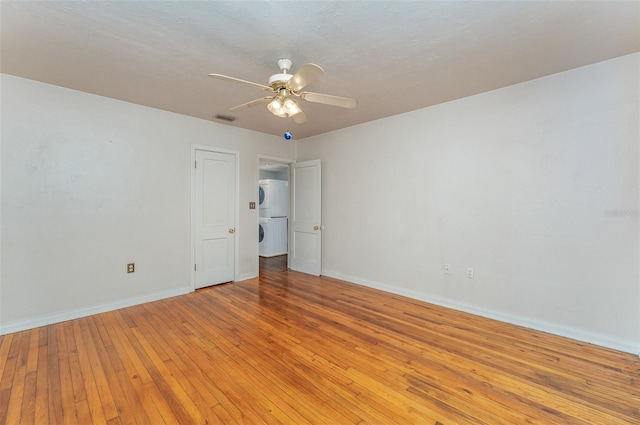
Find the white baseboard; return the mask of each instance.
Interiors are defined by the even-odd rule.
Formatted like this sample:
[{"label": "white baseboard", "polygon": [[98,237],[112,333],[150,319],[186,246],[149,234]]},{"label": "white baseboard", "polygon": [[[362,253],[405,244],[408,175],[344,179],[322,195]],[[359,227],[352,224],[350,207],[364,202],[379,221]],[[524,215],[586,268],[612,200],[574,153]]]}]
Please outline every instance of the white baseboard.
[{"label": "white baseboard", "polygon": [[346,275],[335,271],[323,269],[322,275],[333,278],[403,296],[464,312],[521,326],[584,342],[633,354],[640,355],[640,341],[625,340],[607,335],[593,332],[527,317],[514,315],[480,307],[450,299],[416,292],[381,283]]},{"label": "white baseboard", "polygon": [[238,282],[243,281],[259,277],[255,274],[244,274],[239,276],[233,281]]},{"label": "white baseboard", "polygon": [[79,318],[127,307],[189,293],[194,291],[188,286],[168,291],[164,291],[112,302],[55,313],[39,316],[31,319],[4,324],[0,327],[0,335],[12,333]]}]

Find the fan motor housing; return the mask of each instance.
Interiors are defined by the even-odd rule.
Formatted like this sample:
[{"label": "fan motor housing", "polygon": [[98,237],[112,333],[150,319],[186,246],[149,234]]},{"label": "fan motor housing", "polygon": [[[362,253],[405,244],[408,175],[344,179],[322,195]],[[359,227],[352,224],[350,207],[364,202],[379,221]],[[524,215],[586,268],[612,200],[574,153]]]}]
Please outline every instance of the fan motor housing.
[{"label": "fan motor housing", "polygon": [[272,88],[275,82],[276,83],[280,83],[283,85],[289,81],[293,76],[292,74],[273,74],[269,79],[269,84]]}]

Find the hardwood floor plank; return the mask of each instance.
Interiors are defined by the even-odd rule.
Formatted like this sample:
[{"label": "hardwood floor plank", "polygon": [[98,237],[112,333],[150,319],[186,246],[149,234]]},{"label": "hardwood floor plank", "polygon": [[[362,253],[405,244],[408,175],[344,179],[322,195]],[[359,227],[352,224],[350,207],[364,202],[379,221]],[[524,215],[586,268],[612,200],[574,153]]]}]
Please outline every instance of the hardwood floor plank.
[{"label": "hardwood floor plank", "polygon": [[4,383],[3,388],[7,388],[7,384],[11,390],[7,399],[7,406],[6,419],[7,423],[19,423],[21,414],[21,405],[23,401],[23,397],[25,385],[26,367],[26,354],[28,349],[30,337],[29,332],[25,332],[22,336],[14,339],[5,368],[8,375],[11,380],[7,379]]},{"label": "hardwood floor plank", "polygon": [[176,377],[172,373],[173,368],[170,360],[162,360],[167,357],[162,347],[156,346],[154,347],[137,327],[132,327],[131,330],[140,344],[149,360],[147,368],[154,371],[154,381],[162,380],[168,387],[168,389],[175,397],[185,413],[187,413],[185,420],[191,422],[204,423],[208,413],[199,409],[198,403],[191,399],[190,394],[194,396],[195,392],[187,384],[187,391],[181,384],[182,381],[180,376]]},{"label": "hardwood floor plank", "polygon": [[6,423],[9,401],[11,397],[11,384],[13,380],[13,368],[11,365],[7,367],[11,348],[14,338],[14,334],[10,334],[6,335],[0,336],[0,424]]},{"label": "hardwood floor plank", "polygon": [[71,380],[74,396],[74,402],[77,404],[82,401],[86,400],[87,397],[85,389],[85,384],[83,378],[83,372],[81,368],[76,343],[74,332],[74,323],[69,323],[69,325],[65,326],[65,330],[67,345],[66,349],[68,358]]},{"label": "hardwood floor plank", "polygon": [[[3,340],[6,341],[4,353],[5,356],[2,360],[3,365],[2,374],[0,381],[0,390],[10,390],[13,383],[15,370],[18,363],[18,353],[21,347],[22,341],[26,334],[24,333],[17,333]],[[5,407],[7,407],[9,399],[4,397],[0,402]]]},{"label": "hardwood floor plank", "polygon": [[[127,342],[127,338],[115,320],[110,320],[105,316],[101,316],[94,319],[102,324],[100,327],[106,331],[112,344],[106,345],[105,350],[111,362],[110,376],[116,375],[120,381],[120,386],[126,386],[128,381],[133,387],[139,398],[143,398],[145,401],[144,405],[152,404],[155,409],[163,419],[157,423],[180,423],[159,393],[157,388],[135,351]],[[154,412],[146,412],[151,419],[156,417]]]},{"label": "hardwood floor plank", "polygon": [[[113,376],[107,376],[105,369],[106,363],[102,362],[104,350],[100,345],[100,340],[95,338],[89,330],[89,323],[93,323],[91,318],[87,318],[78,322],[74,321],[74,325],[78,332],[78,336],[83,342],[82,359],[82,363],[85,373],[85,379],[87,386],[91,388],[91,405],[92,416],[96,417],[96,420],[107,420],[120,415],[119,410],[114,399],[114,393],[120,390]],[[101,406],[93,406],[99,398]]]},{"label": "hardwood floor plank", "polygon": [[36,368],[36,388],[35,401],[34,424],[47,424],[52,422],[49,418],[49,405],[48,400],[49,388],[48,375],[49,367],[48,363],[49,337],[49,327],[39,328],[40,332],[39,335],[38,362]]},{"label": "hardwood floor plank", "polygon": [[57,334],[64,324],[57,324],[48,327],[48,360],[47,364],[48,368],[48,388],[49,420],[51,424],[63,424],[64,418],[62,403],[62,393],[59,362],[59,347]]},{"label": "hardwood floor plank", "polygon": [[[209,365],[216,362],[218,367],[224,362],[228,356],[224,355],[224,358],[220,359],[208,357],[202,349],[208,350],[209,346],[205,345],[201,345],[202,340],[194,337],[193,332],[187,328],[180,328],[182,337],[180,339],[176,333],[171,335],[180,351],[172,351],[172,357],[178,360],[177,363],[181,371],[201,394],[209,394],[213,396],[206,401],[214,412],[220,411],[220,409],[212,409],[229,400],[215,383],[215,380],[221,375]],[[225,417],[229,417],[229,412],[225,409],[221,413]],[[192,371],[197,368],[197,375]],[[236,408],[232,410],[239,412]],[[155,313],[160,313],[156,309]],[[178,320],[180,318],[173,316]],[[158,317],[158,320],[163,320]]]},{"label": "hardwood floor plank", "polygon": [[[114,403],[118,408],[119,418],[123,424],[136,424],[150,422],[150,417],[158,417],[158,411],[157,407],[149,405],[154,400],[148,396],[152,395],[141,391],[146,387],[136,370],[132,370],[123,366],[127,360],[127,355],[131,356],[131,350],[126,349],[118,350],[118,346],[114,345],[106,348],[100,354],[102,362],[109,372],[107,376],[111,387],[116,389],[113,393]],[[133,351],[138,348],[137,339],[122,316],[122,311],[118,311],[114,316],[126,335],[125,348],[134,343]],[[130,406],[125,410],[120,406]],[[147,374],[146,368],[143,373]]]},{"label": "hardwood floor plank", "polygon": [[9,357],[10,350],[15,334],[9,334],[0,336],[0,383],[9,375],[5,373],[5,367]]},{"label": "hardwood floor plank", "polygon": [[[196,363],[190,363],[186,364],[182,358],[186,355],[179,350],[174,350],[171,342],[181,340],[175,336],[168,322],[164,327],[164,318],[159,315],[154,315],[155,311],[154,307],[149,305],[143,307],[149,310],[149,314],[131,319],[137,324],[137,329],[146,336],[150,345],[155,347],[162,346],[165,353],[172,360],[163,362],[170,372],[172,376],[185,392],[197,408],[196,410],[203,415],[205,421],[214,423],[218,421],[211,407],[218,404],[218,400],[211,393],[205,382],[201,379],[203,376]],[[166,331],[162,333],[155,332],[158,325]],[[150,317],[154,323],[149,322]]]},{"label": "hardwood floor plank", "polygon": [[640,425],[640,359],[636,356],[476,316],[325,277],[314,277],[286,270],[286,256],[261,261],[260,278],[205,288],[190,294],[0,337],[0,425],[69,423],[125,425],[188,424],[443,424],[559,424]]},{"label": "hardwood floor plank", "polygon": [[[82,324],[81,329],[84,336],[92,339],[105,377],[114,409],[109,408],[104,412],[97,406],[91,409],[91,413],[94,418],[93,423],[104,423],[137,424],[142,423],[165,424],[163,418],[158,412],[158,408],[153,397],[154,393],[152,388],[145,388],[135,370],[127,370],[124,365],[128,359],[127,355],[130,351],[127,345],[123,345],[124,349],[119,350],[103,321],[103,316],[93,316],[92,319]],[[99,392],[96,385],[91,393],[99,398]]]},{"label": "hardwood floor plank", "polygon": [[[204,335],[198,335],[194,334],[189,337],[191,345],[198,348],[191,351],[190,357],[195,363],[199,364],[201,371],[211,378],[213,385],[209,387],[211,392],[219,402],[213,409],[221,418],[226,418],[222,423],[245,423],[244,417],[248,411],[254,414],[248,401],[245,401],[232,390],[236,383],[225,381],[225,375],[216,371],[220,368],[228,367],[224,361],[228,356],[219,350],[211,348],[216,346]],[[234,397],[239,402],[233,402]]]},{"label": "hardwood floor plank", "polygon": [[97,420],[92,419],[91,410],[88,403],[86,399],[82,399],[75,403],[76,412],[79,424],[97,424],[106,423],[96,419]]},{"label": "hardwood floor plank", "polygon": [[35,423],[35,405],[37,386],[37,375],[35,371],[28,371],[28,366],[25,371],[25,379],[23,395],[23,400],[21,404],[20,422],[25,423]]},{"label": "hardwood floor plank", "polygon": [[[152,385],[157,390],[153,392],[154,395],[159,394],[154,400],[158,400],[161,407],[158,409],[167,423],[188,423],[191,421],[189,412],[181,404],[169,385],[162,376],[152,364],[144,349],[140,344],[136,336],[122,316],[122,310],[114,313],[113,317],[115,322],[113,329],[116,330],[116,337],[119,338],[118,347],[122,346],[121,353],[127,353],[127,358],[135,369],[127,368],[132,379],[139,379],[143,383],[145,387]],[[172,420],[175,419],[175,422],[167,422],[168,418]]]},{"label": "hardwood floor plank", "polygon": [[[152,306],[145,306],[149,314],[136,319],[139,328],[147,337],[153,346],[163,346],[165,353],[173,360],[164,363],[175,368],[175,372],[173,376],[179,378],[182,387],[191,393],[190,397],[192,400],[197,396],[199,402],[209,407],[217,405],[220,402],[211,394],[206,377],[196,363],[191,362],[188,356],[190,349],[183,350],[177,343],[183,341],[184,335],[179,336],[173,331],[169,322],[165,322],[165,318],[166,314],[161,313]],[[157,326],[161,326],[166,330],[161,334],[154,331]],[[152,324],[149,319],[153,320]]]},{"label": "hardwood floor plank", "polygon": [[[236,403],[250,396],[251,391],[259,390],[265,397],[264,404],[256,406],[247,405],[241,410],[245,415],[249,410],[256,418],[260,418],[263,412],[268,412],[268,416],[273,416],[273,420],[283,423],[308,423],[302,416],[298,416],[298,412],[290,410],[287,404],[281,399],[282,393],[278,393],[278,388],[274,386],[267,375],[263,371],[257,372],[249,363],[236,361],[236,359],[244,359],[245,356],[237,356],[236,351],[237,347],[232,343],[228,343],[219,339],[219,343],[223,343],[221,352],[224,355],[217,360],[217,364],[215,368],[208,373],[216,377],[225,376],[224,369],[245,371],[245,373],[228,377],[234,384],[223,385],[225,389],[232,385],[236,389],[234,390]],[[228,398],[221,398],[220,402],[223,406],[227,406]]]},{"label": "hardwood floor plank", "polygon": [[59,371],[60,390],[61,398],[57,402],[61,404],[63,416],[63,420],[65,424],[78,424],[78,419],[76,411],[71,373],[71,367],[69,361],[69,357],[66,328],[70,326],[70,322],[65,322],[58,327],[58,355],[57,355]]},{"label": "hardwood floor plank", "polygon": [[[93,424],[94,423],[106,423],[106,419],[103,406],[95,380],[95,376],[91,367],[90,354],[88,353],[86,343],[82,335],[81,325],[79,321],[74,321],[72,325],[74,330],[74,337],[76,341],[78,364],[78,369],[82,376],[82,380],[85,393],[85,400],[87,400]],[[109,401],[105,400],[104,405],[110,405]]]},{"label": "hardwood floor plank", "polygon": [[[269,363],[252,361],[253,355],[258,359],[268,354],[272,349],[269,343],[260,343],[261,339],[253,332],[234,326],[233,334],[242,337],[246,344],[240,347],[229,341],[226,346],[232,359],[240,358],[245,359],[246,365],[239,365],[244,368],[254,368],[255,375],[264,375],[273,398],[283,401],[288,404],[286,400],[299,406],[297,409],[286,409],[287,414],[298,423],[307,423],[309,419],[301,419],[306,417],[317,418],[322,417],[324,412],[315,410],[311,415],[308,407],[313,408],[305,403],[296,402],[290,394],[280,389],[279,382],[281,378],[289,381],[283,386],[287,388],[296,387],[296,397],[300,397],[302,393],[311,394],[315,402],[320,401],[324,402],[324,398],[309,386],[303,388],[299,386],[305,382],[300,373],[296,373],[283,359],[285,354],[281,351],[271,356]],[[332,406],[324,404],[323,410],[333,410]],[[236,351],[241,350],[245,355],[239,356]],[[276,365],[271,370],[264,368],[272,365]],[[331,423],[331,417],[324,418]],[[229,324],[229,317],[224,321]],[[283,374],[283,370],[289,373]]]},{"label": "hardwood floor plank", "polygon": [[132,377],[136,376],[145,384],[153,381],[137,351],[133,342],[130,338],[135,338],[131,333],[129,328],[125,325],[121,319],[120,312],[110,312],[100,316],[105,323],[105,326],[113,343],[113,347],[124,354],[121,359],[128,377]]}]

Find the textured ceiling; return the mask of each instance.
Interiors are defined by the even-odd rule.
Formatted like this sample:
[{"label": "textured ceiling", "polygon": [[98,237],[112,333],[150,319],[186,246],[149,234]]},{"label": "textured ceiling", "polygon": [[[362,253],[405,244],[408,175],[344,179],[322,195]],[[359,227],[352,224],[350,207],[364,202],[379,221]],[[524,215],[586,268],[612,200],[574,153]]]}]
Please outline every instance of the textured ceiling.
[{"label": "textured ceiling", "polygon": [[[452,100],[619,56],[640,51],[640,1],[553,2],[429,1],[354,2],[208,1],[45,1],[5,1],[0,2],[1,72],[209,120],[218,113],[238,117],[231,125],[276,135],[290,129],[298,139]],[[264,84],[270,75],[278,72],[275,61],[284,56],[294,61],[293,72],[308,61],[323,66],[326,75],[305,90],[357,98],[359,106],[352,110],[301,102],[309,121],[302,125],[271,115],[264,105],[233,113],[228,108],[264,96],[264,92],[207,77],[207,73],[220,73]]]}]

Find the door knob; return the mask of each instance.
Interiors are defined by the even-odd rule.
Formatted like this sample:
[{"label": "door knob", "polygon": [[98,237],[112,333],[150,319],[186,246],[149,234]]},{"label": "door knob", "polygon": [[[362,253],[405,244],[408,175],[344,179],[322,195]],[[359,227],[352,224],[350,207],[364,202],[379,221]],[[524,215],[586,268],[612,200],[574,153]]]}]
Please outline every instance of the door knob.
[{"label": "door knob", "polygon": [[228,232],[231,234],[235,233],[235,229],[234,228],[230,228],[229,230],[228,228]]},{"label": "door knob", "polygon": [[320,229],[320,226],[314,226],[314,230],[316,230],[316,231]]}]

